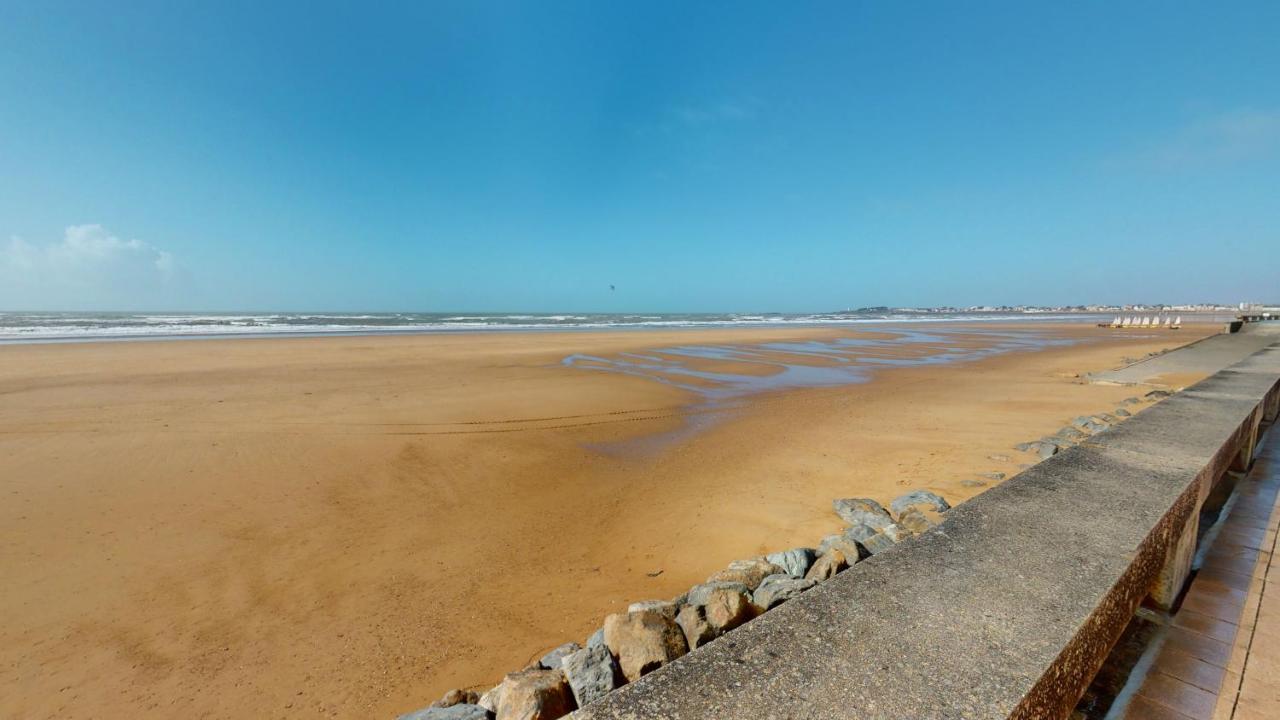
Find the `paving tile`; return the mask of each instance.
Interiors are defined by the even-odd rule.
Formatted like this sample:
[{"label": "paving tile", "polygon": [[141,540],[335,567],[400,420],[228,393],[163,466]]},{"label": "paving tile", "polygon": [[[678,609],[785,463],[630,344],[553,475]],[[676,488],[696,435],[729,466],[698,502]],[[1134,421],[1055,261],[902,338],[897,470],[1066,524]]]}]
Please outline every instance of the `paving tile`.
[{"label": "paving tile", "polygon": [[1198,613],[1183,607],[1173,618],[1172,623],[1175,627],[1180,627],[1204,635],[1208,636],[1225,643],[1233,643],[1239,628],[1236,624]]},{"label": "paving tile", "polygon": [[1217,566],[1205,565],[1196,575],[1197,583],[1203,579],[1208,579],[1230,588],[1247,592],[1254,578],[1249,574],[1231,571]]},{"label": "paving tile", "polygon": [[1211,720],[1217,700],[1216,693],[1207,691],[1168,675],[1158,672],[1151,672],[1139,690],[1138,695],[1158,703],[1197,720]]},{"label": "paving tile", "polygon": [[1166,647],[1162,650],[1152,666],[1153,671],[1163,673],[1208,692],[1218,694],[1227,670],[1222,667],[1207,663],[1175,649]]},{"label": "paving tile", "polygon": [[1126,707],[1124,716],[1125,720],[1194,720],[1194,719],[1173,709],[1147,699],[1141,696],[1133,696]]},{"label": "paving tile", "polygon": [[1245,604],[1247,593],[1238,591],[1222,592],[1210,588],[1207,583],[1194,583],[1184,598],[1181,607],[1228,622],[1238,622]]},{"label": "paving tile", "polygon": [[1215,639],[1177,627],[1173,627],[1168,630],[1166,641],[1168,646],[1209,663],[1225,668],[1231,656],[1231,646]]}]

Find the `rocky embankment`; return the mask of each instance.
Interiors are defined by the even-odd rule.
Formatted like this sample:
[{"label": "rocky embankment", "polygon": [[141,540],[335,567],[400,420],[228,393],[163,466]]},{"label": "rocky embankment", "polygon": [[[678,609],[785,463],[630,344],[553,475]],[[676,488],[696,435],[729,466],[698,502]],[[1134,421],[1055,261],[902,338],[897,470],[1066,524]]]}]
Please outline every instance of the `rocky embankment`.
[{"label": "rocky embankment", "polygon": [[[582,643],[570,642],[553,649],[527,668],[507,675],[500,684],[481,694],[471,690],[453,689],[429,707],[401,716],[400,720],[556,720],[719,637],[828,580],[854,564],[924,532],[939,523],[950,506],[944,498],[928,490],[915,490],[893,500],[888,509],[868,497],[834,499],[833,510],[848,526],[843,532],[823,538],[816,548],[801,547],[734,562],[674,599],[635,602],[624,612],[608,615],[599,629]],[[1053,435],[1018,445],[1014,448],[1045,459],[1115,425],[1131,415],[1129,408],[1168,396],[1169,392],[1157,389],[1143,398],[1128,398],[1113,412],[1079,417]],[[972,488],[1005,479],[1005,473],[993,472],[961,483]]]}]

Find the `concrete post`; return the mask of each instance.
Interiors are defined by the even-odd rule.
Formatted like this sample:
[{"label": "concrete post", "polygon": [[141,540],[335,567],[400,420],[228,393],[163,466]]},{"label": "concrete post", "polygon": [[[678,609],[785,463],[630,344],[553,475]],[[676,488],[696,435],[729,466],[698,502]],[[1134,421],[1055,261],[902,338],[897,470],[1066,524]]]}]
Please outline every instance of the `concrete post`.
[{"label": "concrete post", "polygon": [[1198,530],[1199,510],[1198,505],[1190,514],[1182,529],[1180,536],[1167,554],[1165,562],[1150,591],[1150,598],[1158,608],[1166,611],[1171,610],[1187,580],[1196,550]]}]

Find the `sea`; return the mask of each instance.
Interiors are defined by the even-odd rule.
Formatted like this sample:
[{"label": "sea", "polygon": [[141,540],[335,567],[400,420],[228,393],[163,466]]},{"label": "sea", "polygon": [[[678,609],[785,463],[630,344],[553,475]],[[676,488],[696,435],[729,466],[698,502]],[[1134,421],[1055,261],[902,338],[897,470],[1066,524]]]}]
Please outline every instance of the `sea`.
[{"label": "sea", "polygon": [[0,343],[157,339],[236,336],[313,336],[354,334],[399,334],[497,331],[623,330],[636,329],[849,325],[882,323],[1035,320],[1109,321],[1112,317],[1085,313],[1019,312],[978,312],[849,311],[821,313],[441,313],[322,313],[250,312],[224,313],[32,312],[0,312]]}]

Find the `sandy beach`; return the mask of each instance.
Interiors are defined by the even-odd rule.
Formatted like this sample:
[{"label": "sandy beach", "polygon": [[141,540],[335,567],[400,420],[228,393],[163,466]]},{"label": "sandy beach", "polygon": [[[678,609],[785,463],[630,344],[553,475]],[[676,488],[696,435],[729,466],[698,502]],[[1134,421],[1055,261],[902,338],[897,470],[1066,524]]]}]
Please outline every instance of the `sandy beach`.
[{"label": "sandy beach", "polygon": [[[1033,459],[1010,446],[1050,433],[1077,415],[1110,411],[1135,388],[1087,384],[1079,376],[1215,333],[1217,326],[1128,333],[1063,323],[947,327],[944,340],[897,343],[900,327],[481,334],[56,344],[0,347],[0,696],[4,718],[389,717],[426,705],[450,687],[488,687],[558,643],[583,639],[628,602],[676,595],[733,559],[817,542],[841,526],[829,505],[833,497],[868,496],[885,501],[912,488],[929,488],[957,502],[982,490],[960,484],[988,472],[1013,473]],[[772,378],[786,365],[808,384],[775,387],[723,378]],[[733,354],[669,352],[687,346],[734,349]]]}]

